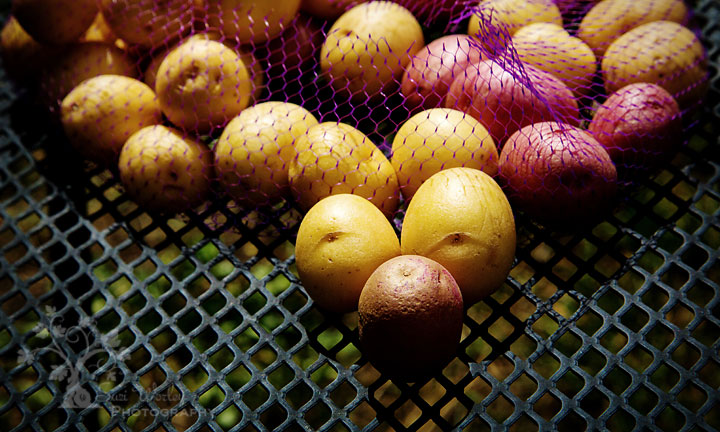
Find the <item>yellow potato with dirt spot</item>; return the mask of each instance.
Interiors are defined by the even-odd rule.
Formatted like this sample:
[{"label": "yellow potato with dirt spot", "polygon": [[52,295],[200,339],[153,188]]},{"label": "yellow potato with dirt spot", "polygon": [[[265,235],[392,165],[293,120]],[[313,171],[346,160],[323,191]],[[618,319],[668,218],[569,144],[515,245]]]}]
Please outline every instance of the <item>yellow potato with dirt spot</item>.
[{"label": "yellow potato with dirt spot", "polygon": [[479,170],[461,167],[443,170],[429,178],[417,191],[407,209],[401,233],[401,250],[404,255],[420,255],[438,262],[450,272],[460,287],[466,308],[497,290],[506,279],[514,259],[516,240],[514,217],[509,203],[501,188],[490,176]]},{"label": "yellow potato with dirt spot", "polygon": [[210,180],[212,176],[211,153],[206,146],[180,131],[161,125],[156,125],[143,128],[131,136],[122,148],[118,164],[120,179],[128,195],[145,210],[155,213],[174,214],[198,206],[206,200],[210,192]]},{"label": "yellow potato with dirt spot", "polygon": [[340,16],[330,29],[322,46],[320,56],[321,68],[335,90],[346,96],[350,96],[357,100],[382,97],[380,93],[388,94],[399,87],[402,76],[413,55],[425,45],[421,26],[413,15],[405,8],[395,3],[384,1],[374,1],[357,5]]},{"label": "yellow potato with dirt spot", "polygon": [[660,85],[674,97],[683,109],[699,102],[706,93],[708,86],[708,70],[707,55],[701,42],[691,30],[677,23],[670,21],[655,21],[635,28],[614,41],[607,50],[601,64],[601,70],[608,95],[629,84],[644,82]]},{"label": "yellow potato with dirt spot", "polygon": [[114,165],[124,144],[132,134],[147,126],[162,123],[162,114],[154,92],[145,84],[129,77],[114,75],[101,75],[89,79],[81,83],[66,96],[61,106],[61,120],[65,133],[73,147],[85,158],[103,165]]},{"label": "yellow potato with dirt spot", "polygon": [[390,223],[378,209],[365,198],[349,194],[341,194],[328,197],[320,201],[309,210],[301,222],[296,240],[295,257],[298,271],[302,284],[315,303],[323,309],[339,313],[351,312],[357,310],[361,292],[367,280],[380,265],[390,259],[400,255],[400,245],[396,234]]},{"label": "yellow potato with dirt spot", "polygon": [[517,30],[531,23],[544,22],[562,26],[563,22],[561,12],[552,0],[481,0],[470,19],[468,26],[468,35],[478,37],[484,48],[486,54],[490,56],[502,53],[510,42],[508,37],[512,37]]},{"label": "yellow potato with dirt spot", "polygon": [[533,23],[518,30],[512,37],[512,43],[521,61],[536,67],[557,77],[577,95],[587,94],[591,89],[592,82],[597,69],[597,60],[591,49],[580,39],[572,36],[559,25],[548,23]]},{"label": "yellow potato with dirt spot", "polygon": [[391,217],[397,208],[399,193],[397,175],[389,160],[362,132],[347,124],[332,122],[325,122],[308,129],[307,133],[296,140],[295,147],[298,156],[290,163],[289,174],[289,181],[294,198],[305,211],[327,196],[345,193],[355,194],[368,199],[380,209],[387,217]]},{"label": "yellow potato with dirt spot", "polygon": [[157,74],[161,64],[170,52],[179,45],[191,40],[211,40],[221,42],[226,46],[238,54],[246,67],[252,81],[253,92],[250,101],[250,105],[260,100],[263,91],[265,87],[265,72],[260,61],[250,52],[240,49],[236,49],[234,42],[223,38],[219,33],[212,32],[206,33],[199,33],[189,37],[178,44],[169,49],[160,51],[159,53],[153,55],[143,74],[143,81],[152,88],[155,89],[157,78]]},{"label": "yellow potato with dirt spot", "polygon": [[233,200],[242,205],[253,206],[264,206],[274,204],[289,192],[288,176],[289,166],[296,154],[294,146],[295,141],[306,133],[309,128],[319,123],[309,111],[295,104],[280,102],[265,102],[246,109],[226,126],[214,149],[216,170],[220,182]]},{"label": "yellow potato with dirt spot", "polygon": [[595,5],[583,18],[578,29],[577,36],[585,42],[593,51],[597,58],[601,58],[612,42],[625,33],[643,24],[661,20],[683,23],[688,19],[688,9],[683,0],[604,0]]},{"label": "yellow potato with dirt spot", "polygon": [[181,128],[201,132],[208,132],[217,127],[222,127],[249,105],[253,90],[253,85],[248,68],[238,54],[219,42],[198,38],[191,38],[176,48],[164,58],[158,70],[155,87],[163,112],[173,124]]},{"label": "yellow potato with dirt spot", "polygon": [[495,143],[486,128],[473,117],[461,111],[444,108],[433,108],[416,114],[400,127],[393,141],[391,162],[396,171],[401,192],[406,200],[410,200],[424,181],[441,170],[456,167],[468,167],[482,170],[492,176],[498,173],[498,153]]}]

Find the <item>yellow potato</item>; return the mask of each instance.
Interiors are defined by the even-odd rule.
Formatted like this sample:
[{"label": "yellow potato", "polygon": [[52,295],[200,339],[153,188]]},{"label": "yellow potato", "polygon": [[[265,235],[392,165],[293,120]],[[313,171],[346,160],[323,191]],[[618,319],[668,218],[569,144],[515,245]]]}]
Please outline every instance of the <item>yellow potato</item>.
[{"label": "yellow potato", "polygon": [[482,170],[492,176],[498,172],[498,151],[486,128],[471,116],[457,110],[442,108],[434,108],[416,114],[400,127],[393,141],[391,162],[397,174],[401,191],[406,200],[410,200],[422,183],[434,174],[444,169],[463,166]]},{"label": "yellow potato", "polygon": [[12,13],[23,28],[36,41],[45,44],[53,44],[58,45],[70,43],[78,40],[89,27],[95,18],[98,10],[94,0],[12,0]]},{"label": "yellow potato", "polygon": [[708,71],[707,56],[702,44],[692,31],[677,23],[669,21],[655,21],[635,28],[614,41],[607,50],[601,65],[601,69],[607,93],[609,94],[629,84],[642,82],[658,84],[669,92],[678,102],[681,108],[686,108],[700,101],[707,90],[708,82]]},{"label": "yellow potato", "polygon": [[560,26],[548,23],[533,23],[518,30],[512,37],[512,43],[521,61],[536,67],[557,77],[577,95],[587,94],[590,90],[593,79],[597,69],[597,60],[591,49],[579,38],[573,37]]},{"label": "yellow potato", "polygon": [[112,44],[97,42],[84,42],[71,45],[40,77],[41,93],[41,98],[53,109],[57,107],[69,92],[84,80],[100,75],[121,75],[135,78],[139,75],[135,60],[124,51]]},{"label": "yellow potato", "polygon": [[3,67],[10,77],[15,80],[29,83],[35,80],[46,66],[52,63],[54,59],[59,53],[59,49],[55,47],[42,45],[33,39],[20,25],[14,17],[10,17],[5,23],[0,34],[0,54],[2,57]]},{"label": "yellow potato", "polygon": [[100,9],[109,26],[120,38],[129,43],[149,47],[153,47],[168,43],[179,38],[191,31],[193,19],[199,12],[205,8],[205,0],[125,0],[121,1],[113,0],[99,0]]},{"label": "yellow potato", "polygon": [[260,0],[214,0],[209,2],[209,7],[207,15],[207,20],[210,27],[220,29],[225,36],[232,39],[236,39],[242,44],[251,43],[255,44],[262,43],[279,35],[295,17],[299,11],[301,0],[264,1]]},{"label": "yellow potato", "polygon": [[170,48],[154,50],[150,53],[151,59],[145,69],[143,76],[143,81],[153,89],[155,89],[158,70],[159,70],[160,66],[169,53],[183,43],[193,39],[210,40],[222,42],[222,35],[216,32],[206,32],[193,35],[171,46]]},{"label": "yellow potato", "polygon": [[479,38],[488,54],[498,54],[504,51],[509,41],[507,37],[512,37],[515,32],[522,27],[532,23],[541,22],[551,23],[562,26],[562,16],[559,9],[552,0],[481,0],[474,13],[470,18],[468,26],[468,34]]},{"label": "yellow potato", "polygon": [[516,239],[514,217],[508,201],[502,190],[490,176],[481,171],[470,168],[450,168],[433,175],[420,187],[407,208],[401,234],[401,252],[405,255],[421,255],[438,262],[450,272],[457,282],[462,292],[465,308],[470,306],[498,289],[506,279],[514,258]]},{"label": "yellow potato", "polygon": [[347,193],[355,194],[368,199],[379,208],[386,216],[391,217],[397,208],[399,191],[396,173],[387,157],[360,131],[344,123],[326,122],[309,128],[307,133],[296,140],[295,147],[298,156],[291,162],[289,170],[289,180],[294,197],[301,207],[306,210],[326,196]]},{"label": "yellow potato", "polygon": [[128,77],[115,75],[99,75],[83,82],[70,92],[61,105],[61,120],[65,133],[73,147],[85,158],[104,165],[114,165],[123,145],[132,134],[144,127],[162,122],[162,114],[153,91],[144,83]]},{"label": "yellow potato", "polygon": [[659,20],[674,21],[680,23],[687,21],[688,11],[683,0],[604,0],[593,7],[583,18],[579,26],[577,36],[585,42],[593,51],[597,58],[601,58],[612,42],[623,34],[643,24]]},{"label": "yellow potato", "polygon": [[296,242],[295,255],[298,272],[303,286],[316,304],[324,309],[340,313],[357,310],[359,297],[366,282],[375,269],[388,260],[400,254],[400,245],[396,234],[390,223],[379,210],[366,199],[355,195],[347,194],[340,194],[325,198],[312,207],[304,217],[299,228]]},{"label": "yellow potato", "polygon": [[211,161],[211,153],[206,146],[177,130],[160,125],[146,127],[133,134],[124,145],[120,154],[118,166],[121,181],[128,195],[143,208],[151,212],[172,214],[198,206],[206,200],[210,190],[210,179],[212,174]]},{"label": "yellow potato", "polygon": [[304,108],[290,103],[276,102],[265,102],[246,109],[228,124],[220,137],[214,150],[216,168],[220,182],[228,193],[238,204],[254,206],[273,205],[289,191],[288,177],[289,164],[295,156],[294,142],[311,127],[319,124],[314,116]]},{"label": "yellow potato", "polygon": [[335,90],[360,101],[379,96],[381,92],[386,94],[399,87],[405,67],[409,64],[412,56],[424,46],[424,40],[420,24],[408,10],[394,3],[383,1],[374,1],[358,5],[346,12],[333,24],[321,49],[321,68]]},{"label": "yellow potato", "polygon": [[[211,40],[221,42],[238,54],[243,62],[246,66],[252,80],[253,93],[249,104],[251,105],[260,100],[263,91],[265,87],[265,74],[262,65],[253,54],[247,51],[236,50],[233,42],[229,40],[224,40],[220,34],[211,32],[212,33],[203,33],[194,35],[181,42],[181,44],[193,39],[206,40]],[[143,81],[152,88],[155,89],[158,71],[162,62],[173,49],[178,45],[168,50],[163,50],[158,54],[153,56],[150,62],[147,66],[143,75]]]},{"label": "yellow potato", "polygon": [[214,128],[223,126],[249,105],[253,85],[247,67],[237,53],[219,42],[198,38],[191,38],[170,52],[162,62],[158,71],[155,87],[163,112],[173,124],[184,129],[208,132]]}]

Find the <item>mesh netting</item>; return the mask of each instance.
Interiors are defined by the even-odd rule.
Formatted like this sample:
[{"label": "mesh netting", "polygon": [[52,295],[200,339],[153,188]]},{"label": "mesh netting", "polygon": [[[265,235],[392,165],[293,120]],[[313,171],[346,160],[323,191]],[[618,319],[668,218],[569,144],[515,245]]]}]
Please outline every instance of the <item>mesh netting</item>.
[{"label": "mesh netting", "polygon": [[[711,0],[689,5],[680,0],[526,0],[365,2],[354,0],[253,1],[237,0],[17,0],[1,4],[5,24],[1,36],[3,71],[13,84],[2,83],[0,158],[0,422],[10,430],[317,430],[552,429],[653,429],[710,430],[719,427],[718,207],[716,148],[718,8]],[[334,279],[313,268],[314,248],[298,258],[305,215],[325,197],[353,193],[373,205],[346,210],[377,237],[389,219],[395,251],[378,237],[352,243],[328,261],[369,262],[383,253],[432,255],[451,272],[465,300],[461,334],[439,366],[407,383],[373,360],[394,347],[363,349],[357,312],[357,297],[368,275]],[[324,285],[344,286],[362,278],[356,294],[333,313],[335,298],[315,297]],[[343,246],[342,231],[327,230],[322,240]],[[447,244],[461,252],[446,258]]]}]

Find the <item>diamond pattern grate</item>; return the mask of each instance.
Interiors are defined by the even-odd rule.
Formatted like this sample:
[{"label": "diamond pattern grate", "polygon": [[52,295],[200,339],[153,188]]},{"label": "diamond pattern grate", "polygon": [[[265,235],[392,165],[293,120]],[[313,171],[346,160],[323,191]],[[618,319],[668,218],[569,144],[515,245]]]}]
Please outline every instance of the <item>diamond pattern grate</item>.
[{"label": "diamond pattern grate", "polygon": [[355,315],[331,316],[318,312],[300,284],[294,267],[293,240],[301,215],[288,205],[269,218],[215,204],[198,213],[167,219],[149,216],[124,196],[110,173],[55,162],[66,149],[62,138],[51,128],[43,128],[25,96],[2,82],[0,102],[0,424],[9,431],[72,430],[222,431],[281,430],[504,430],[720,430],[720,188],[720,162],[717,157],[720,80],[718,73],[720,5],[710,0],[696,3],[711,58],[712,86],[709,101],[690,141],[666,170],[626,190],[611,217],[581,233],[562,235],[545,230],[520,216],[518,257],[506,284],[489,298],[468,310],[457,357],[432,379],[412,384],[389,381],[370,365],[359,350]]}]

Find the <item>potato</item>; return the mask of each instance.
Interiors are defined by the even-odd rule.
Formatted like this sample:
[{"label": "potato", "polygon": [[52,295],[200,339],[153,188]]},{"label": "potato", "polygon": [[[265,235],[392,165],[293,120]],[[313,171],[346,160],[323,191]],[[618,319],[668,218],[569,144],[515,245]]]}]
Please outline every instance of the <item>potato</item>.
[{"label": "potato", "polygon": [[126,42],[146,47],[156,47],[162,45],[168,45],[186,35],[191,31],[194,18],[207,7],[204,0],[98,0],[100,10],[113,32]]},{"label": "potato", "polygon": [[416,381],[441,370],[454,356],[461,337],[464,316],[462,295],[456,281],[444,266],[427,258],[415,255],[404,255],[389,260],[378,267],[369,278],[361,292],[358,309],[359,315],[359,337],[362,350],[374,367],[391,378],[406,381]]},{"label": "potato", "polygon": [[392,216],[397,208],[399,195],[397,176],[389,160],[362,132],[347,124],[331,122],[325,122],[308,129],[307,134],[300,136],[295,143],[297,157],[291,162],[289,170],[289,180],[294,198],[302,209],[307,210],[324,197],[344,193],[352,193],[368,199],[388,217]]},{"label": "potato", "polygon": [[253,84],[248,67],[237,53],[219,42],[202,38],[190,38],[168,54],[161,64],[156,78],[156,92],[163,112],[173,124],[181,128],[204,133],[223,126],[248,106],[253,95]]},{"label": "potato", "polygon": [[559,80],[553,76],[529,65],[524,65],[522,72],[515,67],[506,69],[495,61],[487,60],[469,66],[463,74],[459,75],[451,85],[445,106],[465,112],[471,115],[487,128],[497,145],[502,146],[509,136],[522,127],[540,121],[560,120],[577,126],[580,122],[578,104],[571,91]]},{"label": "potato", "polygon": [[[197,33],[180,41],[177,43],[173,44],[168,48],[157,47],[148,51],[150,59],[143,74],[143,81],[153,89],[155,89],[158,71],[162,62],[167,56],[171,52],[176,48],[186,42],[193,39],[210,40],[222,42],[223,38],[221,34],[217,32],[203,32],[201,33]],[[228,48],[235,49],[229,46]]]},{"label": "potato", "polygon": [[266,102],[245,109],[226,126],[214,149],[216,170],[220,181],[229,195],[240,205],[258,207],[274,205],[289,192],[288,173],[290,163],[296,155],[294,144],[295,140],[306,133],[309,128],[318,124],[314,116],[302,107],[290,103],[276,102]]},{"label": "potato", "polygon": [[534,23],[519,29],[512,38],[512,44],[521,61],[551,74],[559,79],[578,96],[590,93],[592,84],[597,68],[597,61],[591,49],[581,40],[571,36],[561,27],[554,24],[544,23]]},{"label": "potato", "polygon": [[41,98],[52,110],[56,110],[65,96],[74,88],[85,80],[100,75],[120,75],[137,78],[139,74],[135,59],[131,58],[127,53],[112,44],[96,42],[85,42],[74,44],[67,48],[57,60],[45,70],[40,78]]},{"label": "potato", "polygon": [[668,92],[658,85],[646,83],[635,83],[622,88],[615,92],[598,108],[589,125],[588,130],[605,148],[616,165],[636,174],[642,173],[659,166],[669,160],[673,155],[672,151],[682,142],[683,125],[681,119],[681,114],[678,104]]},{"label": "potato", "polygon": [[138,131],[130,137],[121,150],[118,165],[120,179],[128,195],[145,210],[155,213],[172,214],[198,206],[206,200],[210,191],[210,179],[212,175],[211,160],[211,153],[205,145],[177,130],[160,125],[146,127]]},{"label": "potato", "polygon": [[658,84],[669,92],[677,101],[681,108],[687,108],[699,102],[706,93],[708,86],[708,69],[707,56],[702,44],[693,32],[681,25],[670,21],[655,21],[635,28],[614,41],[608,49],[602,61],[601,70],[607,92],[611,93],[629,84],[643,82]]},{"label": "potato", "polygon": [[481,61],[483,57],[477,40],[467,35],[448,35],[435,40],[420,50],[411,60],[402,78],[401,91],[406,99],[406,105],[410,110],[442,107],[449,88],[453,81],[469,64]]},{"label": "potato", "polygon": [[591,134],[574,126],[553,122],[543,122],[527,126],[513,134],[503,148],[500,155],[500,176],[505,185],[508,196],[514,208],[525,211],[532,217],[546,224],[563,228],[582,225],[595,220],[610,208],[616,191],[617,171],[606,150]]},{"label": "potato", "polygon": [[10,17],[5,23],[0,34],[0,56],[2,56],[2,64],[9,77],[18,82],[30,84],[38,78],[44,68],[51,64],[61,51],[58,47],[43,45],[34,40],[20,25],[15,17]]},{"label": "potato", "polygon": [[423,182],[436,173],[444,169],[463,166],[482,170],[492,176],[497,175],[497,165],[498,151],[487,130],[473,117],[460,111],[441,108],[435,108],[417,113],[401,126],[393,140],[391,162],[397,174],[401,192],[408,202]]},{"label": "potato", "polygon": [[546,22],[562,26],[563,22],[559,9],[552,0],[481,0],[470,18],[468,28],[468,35],[477,37],[483,45],[486,56],[491,57],[504,51],[509,43],[509,40],[517,30],[526,25],[537,22]]},{"label": "potato", "polygon": [[516,243],[515,221],[509,202],[499,185],[487,174],[479,170],[465,167],[457,167],[443,170],[433,175],[422,184],[408,205],[401,232],[401,252],[405,255],[421,255],[438,262],[450,272],[460,287],[465,307],[469,307],[498,289],[506,279],[514,259]]},{"label": "potato", "polygon": [[321,49],[321,68],[333,88],[345,97],[349,96],[358,101],[366,101],[370,99],[382,100],[398,88],[405,68],[414,54],[424,45],[422,29],[413,15],[406,9],[394,3],[383,1],[373,1],[358,5],[343,14],[332,26]]},{"label": "potato", "polygon": [[359,298],[366,282],[375,269],[388,260],[400,254],[400,245],[396,234],[390,223],[380,211],[365,198],[349,194],[339,194],[322,199],[307,212],[298,229],[295,251],[295,258],[300,279],[305,289],[313,300],[320,308],[339,313],[357,311]]},{"label": "potato", "polygon": [[26,32],[36,41],[43,44],[58,45],[66,44],[77,41],[90,26],[95,18],[98,11],[95,0],[12,0],[12,13]]},{"label": "potato", "polygon": [[251,52],[240,49],[236,49],[234,43],[227,39],[223,41],[223,37],[219,33],[213,32],[207,32],[205,33],[198,33],[182,41],[168,50],[162,50],[157,54],[153,55],[151,60],[147,66],[143,75],[143,81],[152,88],[155,89],[158,71],[162,62],[172,50],[176,48],[180,45],[191,40],[210,40],[224,43],[229,48],[239,55],[244,64],[247,68],[251,78],[253,90],[249,105],[260,100],[263,91],[265,87],[265,74],[261,63]]},{"label": "potato", "polygon": [[61,106],[61,119],[64,131],[72,146],[85,158],[106,166],[115,166],[122,147],[131,135],[144,127],[162,122],[162,114],[154,92],[145,84],[129,77],[114,75],[101,75],[84,81],[70,92],[64,99]]},{"label": "potato", "polygon": [[585,42],[593,51],[597,58],[601,58],[612,42],[625,33],[643,24],[660,20],[673,21],[681,23],[687,22],[688,10],[683,0],[604,0],[593,7],[582,20],[579,26],[577,36]]},{"label": "potato", "polygon": [[299,11],[301,0],[264,1],[260,0],[209,0],[207,12],[207,23],[211,28],[219,29],[225,37],[236,40],[241,44],[259,44],[272,39],[279,35],[295,17]]}]

